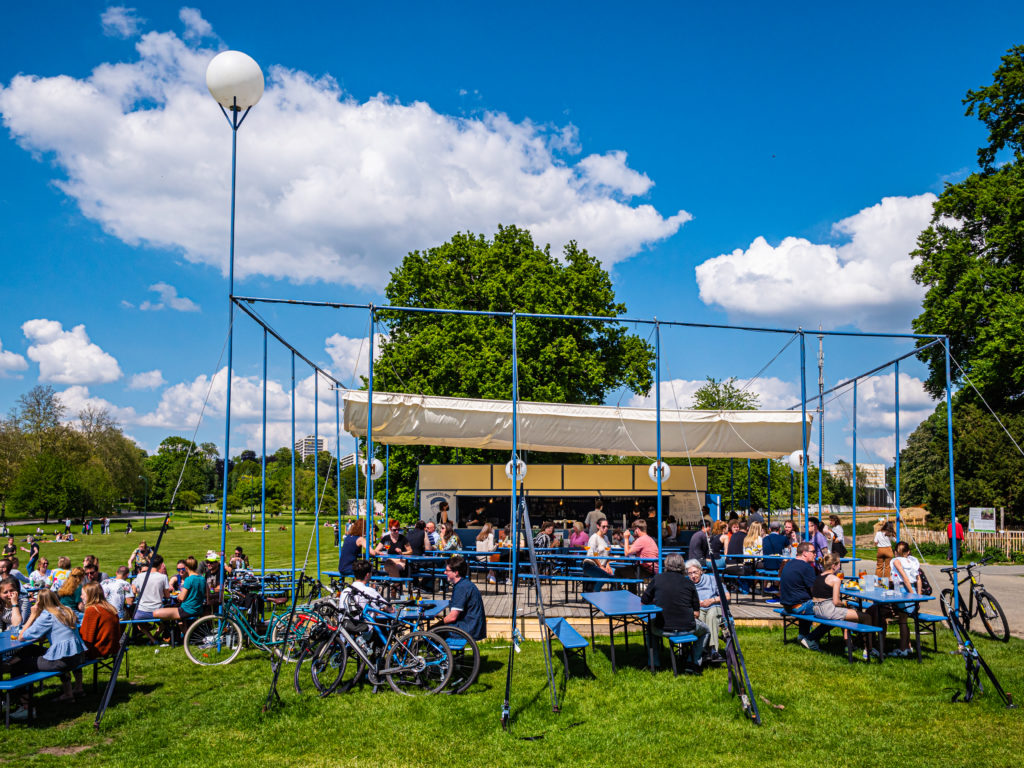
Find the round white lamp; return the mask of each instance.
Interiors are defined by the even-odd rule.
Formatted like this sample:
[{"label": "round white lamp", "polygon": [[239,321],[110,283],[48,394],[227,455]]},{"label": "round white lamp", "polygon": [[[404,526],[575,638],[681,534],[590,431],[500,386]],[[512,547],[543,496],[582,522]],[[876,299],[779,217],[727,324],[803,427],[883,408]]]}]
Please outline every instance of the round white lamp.
[{"label": "round white lamp", "polygon": [[[376,480],[383,476],[384,470],[383,464],[379,459],[375,458],[369,462],[369,472],[372,479]],[[362,460],[361,463],[364,475],[366,475],[368,469],[366,460]]]},{"label": "round white lamp", "polygon": [[207,68],[206,77],[208,89],[216,101],[225,109],[237,111],[247,109],[257,104],[264,92],[264,79],[262,71],[256,61],[246,54],[239,51],[228,50],[221,53],[213,58]]},{"label": "round white lamp", "polygon": [[788,461],[790,468],[795,472],[803,472],[804,464],[804,455],[802,450],[797,450],[790,454]]},{"label": "round white lamp", "polygon": [[667,481],[671,475],[671,471],[670,466],[663,462],[659,462],[655,461],[649,466],[648,475],[651,482],[657,484],[659,470],[661,474],[661,479],[663,483]]},{"label": "round white lamp", "polygon": [[513,473],[513,462],[511,459],[505,466],[505,475],[516,484],[524,479],[527,472],[527,466],[523,460],[517,458],[515,461],[515,477]]}]

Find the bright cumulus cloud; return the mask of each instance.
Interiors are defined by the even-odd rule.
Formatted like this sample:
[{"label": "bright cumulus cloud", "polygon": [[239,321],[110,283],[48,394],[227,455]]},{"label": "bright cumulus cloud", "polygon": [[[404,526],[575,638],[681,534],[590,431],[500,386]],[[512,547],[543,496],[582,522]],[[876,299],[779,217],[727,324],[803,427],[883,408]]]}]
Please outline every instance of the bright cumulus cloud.
[{"label": "bright cumulus cloud", "polygon": [[917,235],[929,224],[935,196],[930,193],[912,197],[889,197],[833,225],[832,236],[847,241],[840,245],[813,243],[804,238],[787,237],[775,247],[759,236],[747,247],[711,259],[695,267],[702,302],[724,308],[732,316],[813,327],[821,323],[826,329],[851,324],[870,330],[901,330],[909,327],[909,320],[919,312],[925,289],[912,280],[913,262],[909,254],[915,246]]},{"label": "bright cumulus cloud", "polygon": [[26,370],[29,365],[22,355],[6,350],[2,350],[2,341],[0,341],[0,377],[7,377],[12,375],[16,372]]},{"label": "bright cumulus cloud", "polygon": [[[756,394],[759,399],[759,408],[765,410],[780,410],[788,408],[799,402],[798,388],[795,384],[773,377],[765,377],[756,379],[748,385],[746,381],[736,380],[735,387]],[[693,400],[697,390],[706,385],[707,380],[672,379],[661,382],[661,406],[667,409],[690,409],[693,405]],[[646,396],[633,394],[628,404],[633,407],[653,407],[655,403],[654,392]]]},{"label": "bright cumulus cloud", "polygon": [[83,325],[79,325],[70,330],[65,330],[60,322],[40,318],[27,321],[22,326],[22,331],[31,344],[27,351],[28,357],[39,365],[39,381],[66,384],[102,383],[115,381],[123,376],[117,360],[91,341]]},{"label": "bright cumulus cloud", "polygon": [[179,296],[175,287],[166,283],[161,282],[150,286],[149,290],[157,293],[161,299],[156,302],[146,300],[140,304],[139,309],[145,311],[157,311],[169,308],[173,310],[185,312],[196,312],[200,311],[199,305],[187,298]]},{"label": "bright cumulus cloud", "polygon": [[[651,188],[652,180],[627,165],[625,152],[579,156],[575,130],[514,121],[499,112],[472,118],[443,115],[424,102],[403,103],[382,94],[362,102],[344,93],[334,78],[315,76],[266,62],[268,89],[240,130],[236,275],[263,275],[300,283],[319,280],[378,290],[407,251],[439,244],[458,231],[492,233],[500,222],[529,228],[539,242],[559,247],[573,238],[608,266],[676,233],[692,216],[681,210],[665,217],[651,205],[633,201]],[[98,65],[89,77],[17,75],[0,92],[0,113],[8,130],[24,148],[50,156],[65,176],[57,184],[90,217],[127,244],[147,243],[226,270],[229,181],[228,127],[205,87],[205,70],[215,51],[196,46],[215,33],[196,11],[188,10],[184,34],[149,32],[136,43],[136,60]],[[124,8],[107,18],[107,27],[120,35],[136,17]]]},{"label": "bright cumulus cloud", "polygon": [[[334,365],[335,373],[339,380],[351,387],[357,388],[361,377],[367,376],[369,369],[368,362],[369,342],[368,337],[350,337],[336,333],[325,339],[325,348]],[[374,345],[374,360],[378,359],[381,352],[381,346],[386,338],[384,334],[376,334]]]},{"label": "bright cumulus cloud", "polygon": [[138,373],[131,376],[129,382],[129,389],[138,390],[154,389],[163,386],[166,382],[160,369],[155,369],[150,371]]}]

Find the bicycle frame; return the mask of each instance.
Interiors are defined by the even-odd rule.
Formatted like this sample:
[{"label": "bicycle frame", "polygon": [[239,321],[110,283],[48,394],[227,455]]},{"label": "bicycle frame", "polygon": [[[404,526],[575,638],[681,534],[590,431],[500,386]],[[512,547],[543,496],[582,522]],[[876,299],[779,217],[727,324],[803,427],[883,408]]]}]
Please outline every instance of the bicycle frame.
[{"label": "bicycle frame", "polygon": [[1015,708],[1011,695],[1004,691],[991,669],[981,656],[976,647],[960,623],[959,617],[947,600],[943,597],[945,604],[947,621],[957,643],[957,649],[964,659],[966,671],[965,691],[955,691],[951,701],[968,703],[975,697],[975,691],[984,691],[980,677],[980,670],[983,669],[1007,708]]}]

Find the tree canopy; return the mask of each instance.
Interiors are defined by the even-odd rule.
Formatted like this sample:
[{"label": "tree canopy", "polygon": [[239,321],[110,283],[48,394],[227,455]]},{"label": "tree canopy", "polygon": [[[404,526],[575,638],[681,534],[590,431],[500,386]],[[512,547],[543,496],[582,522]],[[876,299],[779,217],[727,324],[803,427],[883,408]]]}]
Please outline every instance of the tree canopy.
[{"label": "tree canopy", "polygon": [[756,393],[746,391],[737,387],[735,376],[725,380],[720,380],[709,376],[704,384],[694,394],[692,408],[699,410],[754,410],[759,407],[760,399]]}]

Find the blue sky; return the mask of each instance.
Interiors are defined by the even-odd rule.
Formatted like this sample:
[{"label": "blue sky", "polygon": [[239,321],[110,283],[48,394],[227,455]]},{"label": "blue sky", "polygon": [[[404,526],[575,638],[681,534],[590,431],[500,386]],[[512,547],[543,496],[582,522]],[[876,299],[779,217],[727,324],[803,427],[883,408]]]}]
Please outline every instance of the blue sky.
[{"label": "blue sky", "polygon": [[[474,3],[321,4],[209,3],[193,6],[44,2],[8,8],[0,56],[0,165],[6,182],[0,196],[0,302],[0,408],[39,381],[55,387],[73,412],[88,402],[108,407],[129,434],[150,451],[168,434],[191,434],[220,359],[227,328],[226,273],[230,132],[204,86],[205,63],[222,48],[242,49],[262,64],[268,90],[239,133],[238,294],[380,303],[388,272],[408,250],[436,245],[456,231],[493,232],[498,223],[525,225],[556,251],[572,237],[607,264],[631,315],[701,322],[906,331],[922,293],[909,279],[909,248],[929,217],[932,194],[971,171],[985,132],[960,104],[966,89],[987,84],[1024,16],[1017,3],[729,4],[520,3],[502,9]],[[663,336],[666,406],[685,405],[704,376],[752,378],[789,339],[755,334],[669,330]],[[326,368],[350,382],[368,330],[365,313],[264,308],[265,317]],[[237,321],[233,447],[258,447],[260,338],[251,322]],[[860,459],[893,456],[891,370],[861,388]],[[829,340],[825,348],[827,386],[905,352],[905,342]],[[750,386],[768,407],[794,404],[800,376],[794,343]],[[287,438],[287,356],[271,350],[271,447]],[[902,438],[934,407],[920,389],[921,367],[910,363],[901,369]],[[849,396],[828,406],[825,461],[850,454]],[[223,442],[223,371],[214,381],[199,438]],[[312,386],[308,370],[300,370],[300,434],[312,429]],[[333,425],[333,395],[322,393],[321,423]]]}]

